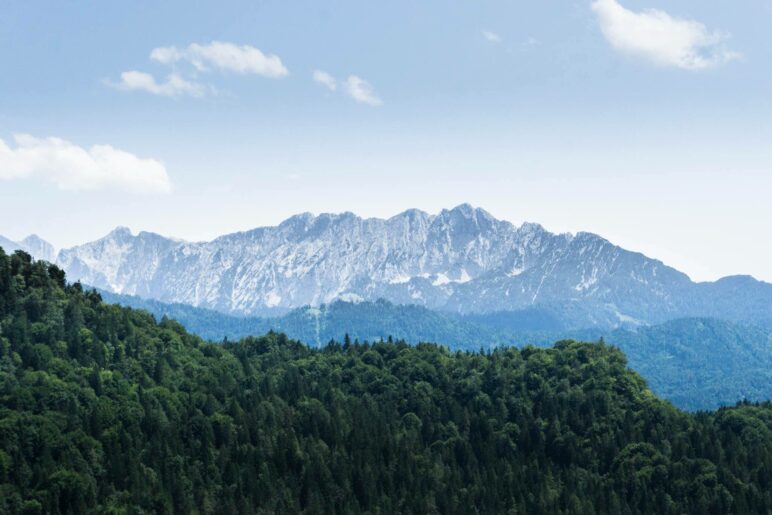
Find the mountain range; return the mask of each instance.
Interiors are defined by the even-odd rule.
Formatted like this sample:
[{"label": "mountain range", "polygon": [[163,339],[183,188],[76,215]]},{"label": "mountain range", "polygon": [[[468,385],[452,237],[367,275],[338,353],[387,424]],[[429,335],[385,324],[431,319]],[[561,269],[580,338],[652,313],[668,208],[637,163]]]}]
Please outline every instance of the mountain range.
[{"label": "mountain range", "polygon": [[466,204],[432,215],[414,209],[387,219],[363,219],[352,214],[297,215],[276,226],[222,236],[209,242],[191,243],[146,232],[135,233],[120,227],[99,240],[55,253],[53,247],[34,235],[17,242],[0,237],[0,246],[8,251],[23,250],[42,260],[55,261],[72,279],[99,290],[103,299],[178,320],[189,330],[215,342],[276,330],[317,347],[348,334],[353,339],[374,341],[392,336],[413,343],[435,341],[457,350],[548,344],[561,339],[595,340],[603,338],[626,351],[632,367],[649,380],[654,391],[685,409],[708,409],[743,399],[769,399],[772,364],[772,285],[744,276],[726,277],[715,282],[695,283],[682,273],[654,259],[621,248],[592,233],[553,234],[536,224],[513,225]]},{"label": "mountain range", "polygon": [[526,311],[550,318],[567,328],[636,326],[657,323],[681,317],[717,317],[735,321],[768,324],[772,321],[772,285],[746,276],[735,276],[708,283],[694,283],[687,275],[641,253],[628,251],[592,233],[553,234],[534,222],[517,225],[497,219],[485,211],[466,204],[432,215],[413,208],[388,219],[362,218],[350,213],[293,216],[277,226],[224,235],[209,242],[187,242],[148,232],[132,233],[128,228],[118,228],[99,240],[59,251],[56,261],[71,278],[105,290],[171,303],[180,303],[240,316],[278,315],[303,306],[318,306],[339,300],[372,302],[382,298],[396,304],[411,304],[451,313],[480,314]]}]

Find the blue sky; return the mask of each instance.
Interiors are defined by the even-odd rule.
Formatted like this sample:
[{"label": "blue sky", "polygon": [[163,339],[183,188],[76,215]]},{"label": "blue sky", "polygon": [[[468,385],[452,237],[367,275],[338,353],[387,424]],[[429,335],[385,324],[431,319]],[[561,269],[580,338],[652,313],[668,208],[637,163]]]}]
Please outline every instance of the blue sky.
[{"label": "blue sky", "polygon": [[741,272],[772,282],[772,72],[772,1],[619,0],[540,2],[484,1],[411,1],[113,2],[10,1],[0,7],[0,224],[0,234],[16,239],[34,231],[61,248],[97,238],[118,225],[194,240],[278,222],[294,213],[352,211],[365,216],[388,216],[414,206],[432,212],[467,201],[511,222],[535,221],[554,231],[593,231],[625,247],[657,257],[702,281]]}]

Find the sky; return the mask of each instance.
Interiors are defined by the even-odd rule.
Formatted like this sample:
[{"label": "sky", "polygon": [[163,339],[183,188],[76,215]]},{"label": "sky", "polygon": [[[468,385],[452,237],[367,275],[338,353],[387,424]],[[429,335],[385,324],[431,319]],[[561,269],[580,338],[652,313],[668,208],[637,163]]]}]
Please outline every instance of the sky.
[{"label": "sky", "polygon": [[62,248],[97,239],[118,225],[196,241],[274,223],[300,212],[354,212],[362,216],[388,217],[411,207],[433,212],[468,202],[512,223],[537,222],[554,232],[592,231],[623,247],[655,257],[701,281],[742,273],[772,281],[772,0],[593,0],[541,2],[503,0],[411,1],[140,1],[128,2],[6,0],[0,8],[0,233],[17,240],[33,232]]}]

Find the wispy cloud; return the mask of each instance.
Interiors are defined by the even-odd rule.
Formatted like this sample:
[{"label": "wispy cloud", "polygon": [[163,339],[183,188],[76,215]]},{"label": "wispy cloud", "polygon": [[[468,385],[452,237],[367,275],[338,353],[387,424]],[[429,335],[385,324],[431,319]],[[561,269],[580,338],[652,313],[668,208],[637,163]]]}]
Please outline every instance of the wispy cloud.
[{"label": "wispy cloud", "polygon": [[320,70],[315,70],[313,73],[313,80],[317,83],[322,85],[326,87],[331,91],[335,91],[337,88],[337,82],[335,78],[328,73],[324,71]]},{"label": "wispy cloud", "polygon": [[106,145],[94,145],[89,150],[62,139],[53,137],[39,139],[25,134],[14,134],[15,149],[0,139],[0,180],[42,178],[51,181],[63,190],[83,190],[116,189],[138,193],[165,193],[171,191],[171,183],[164,165],[157,160],[140,158],[128,152]]},{"label": "wispy cloud", "polygon": [[237,45],[233,43],[214,41],[207,44],[191,44],[181,49],[174,46],[153,48],[149,56],[152,61],[168,66],[181,62],[189,63],[188,73],[182,73],[177,66],[165,81],[159,81],[151,74],[140,71],[127,71],[122,73],[120,81],[104,80],[105,84],[116,89],[124,91],[142,91],[160,96],[173,97],[184,96],[201,97],[215,89],[194,79],[200,74],[216,71],[233,73],[245,75],[250,74],[275,79],[286,77],[290,73],[277,55],[264,53],[251,45]]},{"label": "wispy cloud", "polygon": [[313,80],[317,83],[322,85],[331,91],[336,91],[339,85],[343,92],[357,102],[375,107],[380,106],[384,103],[374,90],[373,86],[368,82],[360,77],[355,75],[348,76],[346,80],[339,81],[327,72],[320,70],[316,70],[313,74]]},{"label": "wispy cloud", "polygon": [[176,73],[170,74],[164,82],[157,82],[155,78],[150,74],[138,71],[128,71],[121,74],[121,80],[116,82],[108,80],[104,82],[111,87],[119,90],[128,91],[142,91],[157,95],[171,97],[186,95],[197,97],[203,96],[206,90],[204,86],[198,83],[187,80]]},{"label": "wispy cloud", "polygon": [[613,48],[622,53],[647,60],[657,65],[673,67],[689,70],[701,70],[718,66],[739,58],[740,54],[727,49],[725,43],[728,37],[726,34],[710,30],[703,24],[697,21],[676,18],[663,11],[654,9],[637,12],[627,9],[616,0],[595,0],[592,4],[592,8],[597,15],[603,34]]},{"label": "wispy cloud", "polygon": [[378,97],[370,83],[363,79],[355,75],[350,75],[345,82],[345,90],[347,94],[357,102],[366,104],[372,106],[379,106],[383,104],[382,100]]},{"label": "wispy cloud", "polygon": [[185,49],[179,49],[175,46],[154,48],[151,52],[149,58],[163,64],[171,64],[183,60],[188,61],[200,71],[205,72],[214,69],[242,74],[254,74],[276,79],[287,76],[289,72],[277,55],[264,53],[260,50],[250,45],[237,45],[233,43],[214,41],[203,45],[195,43],[191,44]]},{"label": "wispy cloud", "polygon": [[497,33],[487,30],[483,30],[482,33],[483,38],[487,41],[491,43],[496,44],[502,43],[502,38]]}]

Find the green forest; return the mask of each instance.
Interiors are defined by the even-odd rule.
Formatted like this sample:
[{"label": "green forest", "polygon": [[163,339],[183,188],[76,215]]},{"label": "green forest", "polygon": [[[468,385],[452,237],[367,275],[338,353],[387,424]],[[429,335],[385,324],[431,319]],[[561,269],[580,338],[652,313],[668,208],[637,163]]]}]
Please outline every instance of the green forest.
[{"label": "green forest", "polygon": [[517,312],[503,312],[485,315],[461,315],[436,311],[414,305],[396,305],[384,300],[372,302],[336,302],[316,308],[306,307],[293,310],[283,316],[270,318],[238,317],[181,304],[173,304],[99,291],[105,301],[150,311],[159,319],[166,316],[182,323],[187,330],[212,341],[233,340],[274,330],[318,348],[333,339],[340,340],[346,333],[355,339],[377,341],[391,336],[412,343],[431,341],[446,345],[452,350],[488,350],[496,347],[531,344],[541,347],[550,346],[559,340],[597,341],[602,338],[620,348],[627,356],[630,367],[644,376],[653,392],[682,409],[696,411],[731,405],[742,399],[762,401],[772,399],[772,330],[713,318],[692,318],[678,319],[655,325],[626,328],[555,329],[542,310],[534,309]]},{"label": "green forest", "polygon": [[315,349],[276,333],[219,344],[205,342],[171,319],[156,320],[149,312],[104,303],[97,292],[67,282],[62,270],[20,252],[9,257],[0,250],[0,512],[5,513],[448,513],[630,514],[635,513],[769,513],[772,508],[772,404],[744,402],[712,412],[685,413],[655,396],[618,348],[602,343],[559,342],[550,348],[500,348],[477,351],[453,351],[438,345],[343,340]]}]

